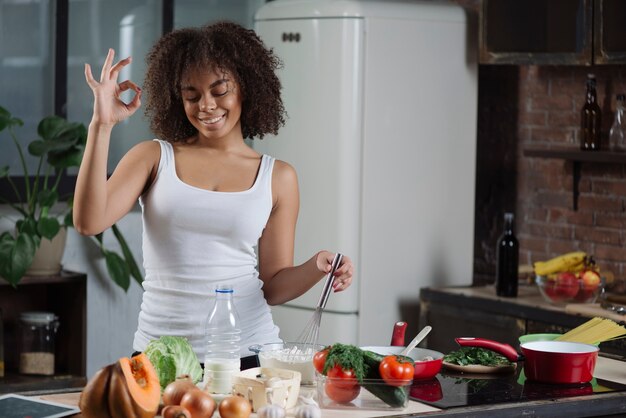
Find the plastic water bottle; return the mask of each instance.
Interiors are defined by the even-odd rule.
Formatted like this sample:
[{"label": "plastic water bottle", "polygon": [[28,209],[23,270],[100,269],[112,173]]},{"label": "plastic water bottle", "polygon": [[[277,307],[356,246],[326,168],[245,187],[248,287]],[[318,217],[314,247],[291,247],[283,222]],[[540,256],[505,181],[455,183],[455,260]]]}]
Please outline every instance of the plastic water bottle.
[{"label": "plastic water bottle", "polygon": [[205,330],[206,346],[204,365],[204,382],[209,393],[228,394],[232,392],[232,375],[240,371],[240,347],[241,331],[239,327],[239,319],[233,301],[233,286],[218,286],[215,291],[215,303],[207,318]]}]

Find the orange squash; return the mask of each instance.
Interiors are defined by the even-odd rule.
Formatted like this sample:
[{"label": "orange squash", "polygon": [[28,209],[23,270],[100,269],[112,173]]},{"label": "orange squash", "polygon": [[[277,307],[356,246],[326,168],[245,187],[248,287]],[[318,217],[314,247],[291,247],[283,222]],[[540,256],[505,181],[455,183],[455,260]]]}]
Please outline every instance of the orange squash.
[{"label": "orange squash", "polygon": [[100,369],[89,381],[81,393],[79,404],[82,415],[86,418],[153,418],[157,412],[160,400],[160,383],[153,366],[147,357],[143,353],[131,358],[121,358],[117,362]]}]

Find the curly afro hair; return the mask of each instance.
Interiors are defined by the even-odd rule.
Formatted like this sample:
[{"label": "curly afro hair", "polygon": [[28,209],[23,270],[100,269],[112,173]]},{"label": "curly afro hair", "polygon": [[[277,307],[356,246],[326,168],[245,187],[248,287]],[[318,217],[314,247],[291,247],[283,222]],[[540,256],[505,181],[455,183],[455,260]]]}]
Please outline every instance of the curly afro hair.
[{"label": "curly afro hair", "polygon": [[266,134],[276,134],[285,121],[285,111],[280,95],[281,85],[275,71],[282,67],[282,63],[272,50],[267,48],[255,32],[232,22],[223,21],[196,28],[186,28],[173,31],[160,38],[151,49],[146,58],[147,68],[144,86],[147,98],[145,114],[150,118],[152,131],[161,138],[173,142],[184,141],[198,133],[188,120],[184,110],[181,93],[181,78],[190,70],[201,68],[214,68],[230,73],[238,84],[242,98],[241,126],[244,138],[262,137]]}]

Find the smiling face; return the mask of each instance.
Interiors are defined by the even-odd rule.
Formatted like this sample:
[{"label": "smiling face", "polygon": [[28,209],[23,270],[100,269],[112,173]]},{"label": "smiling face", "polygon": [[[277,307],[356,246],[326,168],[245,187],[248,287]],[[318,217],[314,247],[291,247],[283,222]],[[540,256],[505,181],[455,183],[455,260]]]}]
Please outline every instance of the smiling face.
[{"label": "smiling face", "polygon": [[199,138],[218,139],[234,138],[243,140],[240,121],[242,101],[240,92],[237,83],[229,73],[214,69],[206,71],[190,70],[183,78],[181,89],[181,94],[186,115],[192,125],[197,129]]}]

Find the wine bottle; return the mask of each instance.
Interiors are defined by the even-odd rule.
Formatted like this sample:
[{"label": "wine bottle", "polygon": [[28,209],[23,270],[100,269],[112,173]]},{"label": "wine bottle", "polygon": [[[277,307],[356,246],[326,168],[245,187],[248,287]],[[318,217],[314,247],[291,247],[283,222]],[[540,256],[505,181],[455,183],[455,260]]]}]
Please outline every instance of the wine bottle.
[{"label": "wine bottle", "polygon": [[596,77],[592,74],[588,74],[586,84],[586,99],[581,111],[581,139],[580,146],[581,150],[595,151],[600,150],[601,144],[601,109],[597,102],[596,85]]},{"label": "wine bottle", "polygon": [[504,297],[516,297],[518,290],[519,245],[518,241],[514,234],[513,222],[514,218],[514,213],[504,213],[504,231],[498,240],[497,244],[496,285],[496,295]]}]

